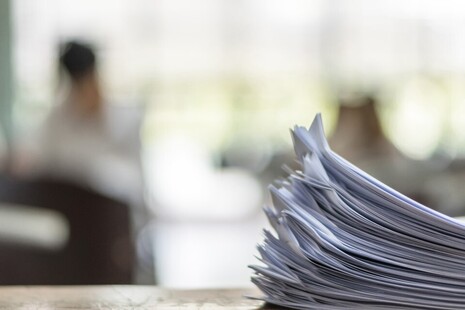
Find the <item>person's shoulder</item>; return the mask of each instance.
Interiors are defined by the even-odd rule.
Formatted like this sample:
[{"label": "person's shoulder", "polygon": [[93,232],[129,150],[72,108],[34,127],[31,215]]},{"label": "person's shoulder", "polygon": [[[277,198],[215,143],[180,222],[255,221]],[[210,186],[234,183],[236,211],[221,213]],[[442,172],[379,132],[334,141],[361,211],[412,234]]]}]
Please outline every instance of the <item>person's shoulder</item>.
[{"label": "person's shoulder", "polygon": [[105,103],[103,107],[105,120],[107,122],[111,125],[113,124],[124,127],[126,131],[127,130],[131,131],[135,130],[138,131],[142,124],[144,116],[145,110],[145,106],[139,104],[131,103],[126,104],[115,102],[117,103]]},{"label": "person's shoulder", "polygon": [[64,101],[55,104],[51,107],[47,116],[46,120],[51,121],[56,121],[68,118],[72,116],[73,112],[74,111],[71,111],[70,105],[68,102]]},{"label": "person's shoulder", "polygon": [[103,112],[106,133],[111,139],[115,143],[118,145],[124,145],[127,149],[133,149],[138,148],[140,141],[140,133],[142,126],[144,117],[145,107],[141,105],[126,103],[113,103],[105,103]]}]

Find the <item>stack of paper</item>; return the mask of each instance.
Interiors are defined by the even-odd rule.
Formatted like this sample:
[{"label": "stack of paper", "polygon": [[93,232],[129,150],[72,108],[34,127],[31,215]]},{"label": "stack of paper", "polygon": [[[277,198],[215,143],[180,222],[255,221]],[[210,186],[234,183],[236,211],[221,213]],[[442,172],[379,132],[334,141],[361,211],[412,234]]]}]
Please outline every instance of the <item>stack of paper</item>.
[{"label": "stack of paper", "polygon": [[453,219],[430,209],[404,196],[363,172],[331,151],[324,136],[321,119],[318,114],[310,128],[296,127],[292,133],[295,150],[302,167],[301,171],[293,171],[287,179],[270,188],[273,205],[264,209],[277,235],[265,231],[265,243],[258,248],[263,266],[250,266],[257,274],[251,279],[265,295],[259,298],[274,304],[299,309],[465,309],[465,226]]}]

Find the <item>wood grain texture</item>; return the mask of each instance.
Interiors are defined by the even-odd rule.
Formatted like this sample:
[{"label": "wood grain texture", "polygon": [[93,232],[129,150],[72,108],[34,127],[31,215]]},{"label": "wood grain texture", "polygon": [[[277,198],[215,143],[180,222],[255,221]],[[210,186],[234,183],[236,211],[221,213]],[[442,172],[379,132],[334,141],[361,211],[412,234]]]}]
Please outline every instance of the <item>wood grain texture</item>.
[{"label": "wood grain texture", "polygon": [[109,309],[235,309],[265,309],[262,302],[244,298],[244,295],[258,295],[258,291],[252,290],[171,290],[150,286],[27,286],[0,286],[0,309]]}]

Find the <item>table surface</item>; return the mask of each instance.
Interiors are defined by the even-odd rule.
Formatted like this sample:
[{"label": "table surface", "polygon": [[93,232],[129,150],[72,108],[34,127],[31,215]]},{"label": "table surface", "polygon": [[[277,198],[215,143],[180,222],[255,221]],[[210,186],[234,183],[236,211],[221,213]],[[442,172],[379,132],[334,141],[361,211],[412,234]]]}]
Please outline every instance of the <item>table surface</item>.
[{"label": "table surface", "polygon": [[245,298],[244,295],[258,296],[259,292],[255,290],[230,289],[226,290],[172,290],[151,286],[117,286],[109,285],[107,286],[0,286],[0,309],[130,309],[257,309],[271,309],[259,301]]}]

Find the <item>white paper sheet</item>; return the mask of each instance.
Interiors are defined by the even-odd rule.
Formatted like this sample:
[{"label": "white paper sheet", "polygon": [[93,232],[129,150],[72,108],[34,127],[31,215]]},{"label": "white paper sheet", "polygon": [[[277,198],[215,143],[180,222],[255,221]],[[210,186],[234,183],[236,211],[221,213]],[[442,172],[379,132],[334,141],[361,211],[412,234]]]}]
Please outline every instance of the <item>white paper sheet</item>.
[{"label": "white paper sheet", "polygon": [[277,236],[265,231],[265,242],[258,247],[261,262],[261,266],[250,266],[256,272],[252,280],[264,294],[260,299],[275,304],[298,309],[465,309],[465,226],[456,220],[428,208],[395,191],[362,171],[331,151],[325,138],[320,115],[317,115],[310,129],[296,126],[291,132],[296,154],[301,164],[301,171],[295,171],[278,187],[270,186],[273,205],[264,209]]}]

